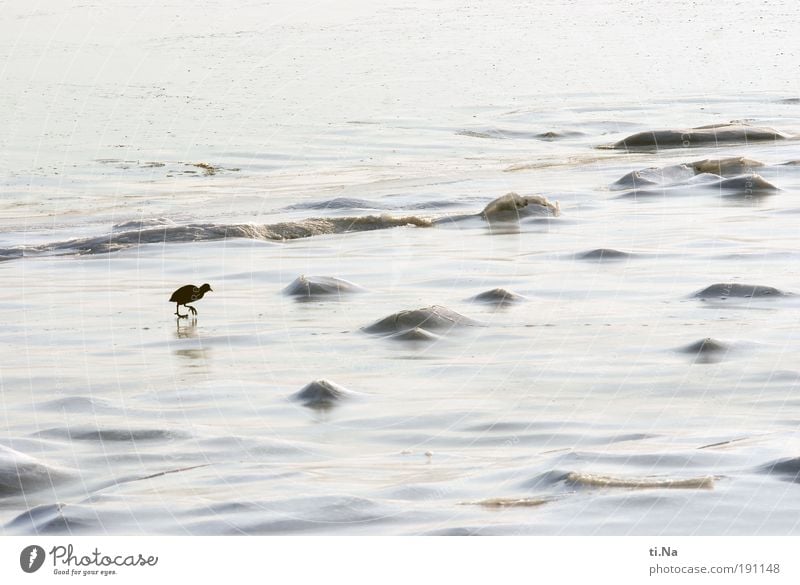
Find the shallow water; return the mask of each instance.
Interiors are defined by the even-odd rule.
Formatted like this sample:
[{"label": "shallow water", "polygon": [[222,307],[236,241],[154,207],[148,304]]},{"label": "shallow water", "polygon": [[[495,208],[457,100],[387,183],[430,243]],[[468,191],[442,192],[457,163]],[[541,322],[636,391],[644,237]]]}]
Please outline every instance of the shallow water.
[{"label": "shallow water", "polygon": [[[786,99],[797,97],[793,4],[772,7],[782,26],[758,22],[757,6],[726,14],[705,1],[689,16],[668,3],[644,14],[622,1],[600,9],[450,2],[434,4],[274,5],[229,13],[223,3],[179,3],[184,9],[16,4],[0,16],[3,53],[0,226],[0,409],[0,532],[163,534],[798,534],[800,419],[798,348],[800,168],[800,143],[794,139],[630,152],[597,148],[651,129],[683,129],[738,120],[800,136],[800,106]],[[511,191],[559,202],[560,214],[491,222],[477,215],[492,200]],[[679,165],[734,156],[765,163],[751,170],[779,190],[721,185],[722,179]],[[338,277],[365,289],[297,298],[284,291],[300,274]],[[189,281],[214,287],[197,306],[198,320],[175,320],[170,292]],[[634,170],[649,184],[613,185]],[[509,303],[504,295],[475,296],[499,287],[520,296]],[[442,306],[426,318],[398,312]],[[775,294],[751,294],[754,286],[775,287]]]}]

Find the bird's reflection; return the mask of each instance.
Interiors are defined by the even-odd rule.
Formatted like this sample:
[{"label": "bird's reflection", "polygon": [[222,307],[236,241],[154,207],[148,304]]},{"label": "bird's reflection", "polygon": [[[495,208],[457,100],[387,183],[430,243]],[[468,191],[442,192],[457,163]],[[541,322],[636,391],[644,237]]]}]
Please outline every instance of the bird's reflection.
[{"label": "bird's reflection", "polygon": [[194,338],[198,336],[197,331],[197,320],[196,318],[186,321],[182,321],[181,318],[176,318],[176,337],[179,339]]},{"label": "bird's reflection", "polygon": [[[176,331],[175,335],[177,339],[190,339],[199,337],[197,327],[197,319],[182,320],[181,318],[176,318]],[[205,360],[208,356],[209,349],[207,348],[193,346],[188,348],[178,349],[173,350],[175,355],[193,360]]]}]

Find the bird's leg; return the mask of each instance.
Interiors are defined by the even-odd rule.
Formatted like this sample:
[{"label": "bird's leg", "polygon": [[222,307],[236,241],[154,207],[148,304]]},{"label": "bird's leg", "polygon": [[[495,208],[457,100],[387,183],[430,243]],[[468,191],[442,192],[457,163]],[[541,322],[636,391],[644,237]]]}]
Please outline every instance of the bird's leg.
[{"label": "bird's leg", "polygon": [[185,305],[187,309],[189,309],[192,313],[193,317],[197,315],[197,311],[193,306],[189,305]]},{"label": "bird's leg", "polygon": [[182,318],[186,318],[188,317],[188,313],[185,315],[181,315],[179,312],[179,310],[180,304],[176,304],[176,313],[175,313],[179,319]]}]

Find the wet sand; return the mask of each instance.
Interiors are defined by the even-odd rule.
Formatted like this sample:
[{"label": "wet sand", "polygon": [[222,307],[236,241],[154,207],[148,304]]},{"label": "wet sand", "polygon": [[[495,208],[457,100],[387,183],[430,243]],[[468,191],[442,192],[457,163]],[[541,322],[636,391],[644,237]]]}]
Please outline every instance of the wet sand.
[{"label": "wet sand", "polygon": [[[604,26],[591,9],[562,34],[522,50],[525,30],[555,31],[564,17],[553,3],[521,15],[502,3],[485,13],[453,3],[450,10],[359,5],[304,14],[279,4],[273,13],[193,13],[181,20],[129,6],[117,12],[21,14],[29,29],[3,41],[11,56],[2,93],[5,166],[0,203],[0,413],[0,534],[798,534],[798,473],[798,235],[800,172],[800,126],[792,58],[773,58],[792,32],[752,33],[747,14],[723,14],[710,2],[699,5],[689,30],[673,27],[668,6],[633,19],[627,4],[615,3],[615,27]],[[659,148],[601,148],[655,132],[675,133],[730,122],[780,132],[781,139],[752,140],[750,133]],[[168,297],[179,285],[208,283],[214,288],[197,306],[198,319],[176,320]],[[727,49],[704,52],[707,62],[685,65],[710,27],[741,35]],[[64,22],[34,75],[44,32]],[[652,54],[632,53],[620,34],[646,39]],[[119,31],[120,16],[145,17],[152,25]],[[83,49],[78,37],[94,21],[96,47]],[[759,41],[744,60],[742,35]],[[18,30],[6,15],[3,31]]]}]

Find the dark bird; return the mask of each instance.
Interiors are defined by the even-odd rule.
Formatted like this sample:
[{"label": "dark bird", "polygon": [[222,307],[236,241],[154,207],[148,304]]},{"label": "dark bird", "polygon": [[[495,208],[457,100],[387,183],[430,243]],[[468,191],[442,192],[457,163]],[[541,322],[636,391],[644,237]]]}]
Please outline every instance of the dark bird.
[{"label": "dark bird", "polygon": [[197,315],[197,310],[188,304],[202,299],[205,293],[211,291],[213,292],[209,284],[204,284],[199,288],[191,284],[181,287],[172,293],[172,295],[168,301],[177,303],[175,314],[180,318],[187,318],[189,314],[181,315],[178,308],[182,305],[192,312],[193,315]]}]

